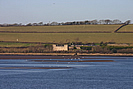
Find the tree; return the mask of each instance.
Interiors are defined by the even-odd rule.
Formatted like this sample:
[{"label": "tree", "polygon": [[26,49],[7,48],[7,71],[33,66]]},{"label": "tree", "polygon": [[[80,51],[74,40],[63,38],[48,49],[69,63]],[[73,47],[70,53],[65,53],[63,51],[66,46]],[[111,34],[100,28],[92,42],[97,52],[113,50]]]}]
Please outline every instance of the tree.
[{"label": "tree", "polygon": [[50,25],[56,26],[54,25],[58,25],[60,24],[56,22],[52,22]]},{"label": "tree", "polygon": [[103,40],[101,43],[100,41],[100,46],[104,45],[103,44]]},{"label": "tree", "polygon": [[89,21],[87,20],[86,19],[85,24],[89,24]]},{"label": "tree", "polygon": [[33,26],[31,25],[33,24],[29,23],[25,26]]},{"label": "tree", "polygon": [[100,25],[101,24],[105,24],[105,20],[99,20]]},{"label": "tree", "polygon": [[72,25],[76,25],[76,24],[75,20],[73,23],[72,21]]},{"label": "tree", "polygon": [[114,47],[112,50],[113,53],[117,53],[117,51]]},{"label": "tree", "polygon": [[77,49],[74,45],[73,49]]},{"label": "tree", "polygon": [[127,25],[131,23],[131,20],[127,20],[124,24],[128,24]]},{"label": "tree", "polygon": [[13,26],[18,26],[18,24],[16,23],[14,23]]},{"label": "tree", "polygon": [[39,26],[43,25],[43,22],[39,22],[38,25],[41,25]]},{"label": "tree", "polygon": [[121,21],[117,19],[116,19],[111,22],[114,24],[121,24]]},{"label": "tree", "polygon": [[92,22],[91,20],[92,24],[97,24],[99,22],[96,20],[92,20]]},{"label": "tree", "polygon": [[110,24],[112,21],[108,19],[106,20],[105,21],[106,24]]},{"label": "tree", "polygon": [[34,26],[35,26],[39,25],[36,23],[31,24]]}]

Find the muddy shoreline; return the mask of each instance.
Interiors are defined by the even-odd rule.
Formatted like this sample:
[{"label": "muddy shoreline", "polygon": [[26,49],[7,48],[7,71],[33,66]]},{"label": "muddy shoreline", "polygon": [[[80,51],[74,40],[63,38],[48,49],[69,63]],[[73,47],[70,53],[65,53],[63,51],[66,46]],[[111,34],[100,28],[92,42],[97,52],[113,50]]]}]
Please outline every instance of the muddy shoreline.
[{"label": "muddy shoreline", "polygon": [[[105,56],[105,58],[100,58],[100,56],[88,56],[86,55],[86,56],[74,56],[72,55],[72,56],[71,55],[70,56],[69,55],[65,55],[65,56],[60,55],[58,56],[56,55],[56,56],[55,55],[52,55],[52,56],[51,55],[49,56],[49,55],[0,55],[0,60],[2,60],[2,59],[77,59],[80,60],[80,59],[120,59],[120,58],[117,58],[117,56],[115,56],[115,58],[110,58],[110,56]],[[125,57],[127,57],[126,55]],[[104,57],[104,56],[101,56]],[[122,58],[121,58],[122,59]],[[124,59],[124,58],[123,59]]]},{"label": "muddy shoreline", "polygon": [[86,59],[81,57],[86,57],[87,56],[88,57],[95,56],[99,57],[97,56],[106,56],[104,57],[108,56],[107,57],[113,56],[111,57],[133,57],[133,54],[125,54],[117,53],[111,54],[107,54],[93,53],[88,53],[90,54],[86,53],[77,53],[77,55],[74,54],[76,53],[0,53],[0,59],[78,59],[79,58]]},{"label": "muddy shoreline", "polygon": [[112,60],[33,60],[31,61],[38,62],[115,62]]},{"label": "muddy shoreline", "polygon": [[69,69],[73,67],[71,67],[0,67],[0,69]]}]

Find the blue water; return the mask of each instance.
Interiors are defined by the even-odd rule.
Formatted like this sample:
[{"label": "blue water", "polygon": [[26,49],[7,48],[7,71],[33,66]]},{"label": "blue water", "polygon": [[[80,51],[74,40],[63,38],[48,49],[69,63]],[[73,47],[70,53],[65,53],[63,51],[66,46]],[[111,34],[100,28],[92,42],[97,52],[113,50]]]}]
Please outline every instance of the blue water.
[{"label": "blue water", "polygon": [[[41,59],[25,59],[17,60],[19,59],[9,60],[6,59],[0,60],[0,89],[133,89],[133,57],[87,57],[92,59],[88,59],[89,60],[114,60],[114,62],[65,62],[67,63],[59,62],[35,62],[31,60],[39,60]],[[69,69],[1,69],[6,67],[73,67]],[[86,59],[81,59],[72,59],[75,60],[88,60]],[[43,59],[41,60],[46,60],[47,59]],[[92,58],[96,58],[98,59],[94,59]],[[66,59],[69,60],[71,59]]]}]

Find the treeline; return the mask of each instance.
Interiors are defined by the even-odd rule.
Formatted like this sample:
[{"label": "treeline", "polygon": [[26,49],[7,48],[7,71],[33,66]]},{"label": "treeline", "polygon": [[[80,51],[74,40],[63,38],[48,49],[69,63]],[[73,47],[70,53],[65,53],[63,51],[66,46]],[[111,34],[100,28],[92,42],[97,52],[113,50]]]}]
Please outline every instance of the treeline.
[{"label": "treeline", "polygon": [[86,53],[110,53],[108,54],[115,53],[133,53],[133,46],[127,45],[129,46],[126,45],[122,46],[118,45],[120,46],[110,46],[107,44],[117,44],[114,42],[107,42],[103,43],[105,42],[100,42],[99,44],[93,43],[84,44],[89,46],[86,46],[82,45],[84,46],[80,46],[80,49],[78,49],[77,50],[76,45],[81,45],[84,43],[79,43],[81,42],[77,43],[74,43],[75,47],[74,45],[73,49],[69,50],[69,52],[73,52]]},{"label": "treeline", "polygon": [[[101,46],[101,44],[97,46],[81,46],[80,48],[83,50],[87,50],[88,53],[133,53],[133,46],[109,46],[105,43],[104,42]],[[82,51],[81,50],[81,52],[82,52]]]},{"label": "treeline", "polygon": [[53,49],[52,45],[47,45],[49,46],[35,46],[31,47],[33,46],[29,47],[1,47],[0,49],[0,53],[105,53],[109,54],[114,53],[133,53],[133,46],[125,47],[109,46],[99,46],[101,45],[97,46],[83,46],[79,47],[81,48],[80,50],[75,48],[75,46],[73,49],[66,51],[53,51]]},{"label": "treeline", "polygon": [[128,24],[132,22],[129,20],[123,23],[123,22],[117,19],[113,20],[107,19],[105,20],[98,20],[100,21],[96,20],[94,20],[88,21],[90,20],[83,21],[79,21],[65,22],[60,23],[56,22],[52,22],[50,23],[51,22],[47,23],[44,24],[43,22],[35,23],[29,23],[24,25],[21,23],[7,24],[0,24],[1,27],[17,26],[52,26],[65,25],[91,25],[104,24]]},{"label": "treeline", "polygon": [[81,47],[81,49],[86,50],[87,50],[88,53],[133,53],[133,46],[125,47],[109,46],[97,46],[93,47],[87,46],[89,47]]}]

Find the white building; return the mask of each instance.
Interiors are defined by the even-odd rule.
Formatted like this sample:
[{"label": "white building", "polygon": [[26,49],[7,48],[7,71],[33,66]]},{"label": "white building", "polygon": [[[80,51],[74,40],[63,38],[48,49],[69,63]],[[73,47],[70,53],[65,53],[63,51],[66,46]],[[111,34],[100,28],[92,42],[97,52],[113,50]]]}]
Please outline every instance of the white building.
[{"label": "white building", "polygon": [[68,45],[59,46],[57,45],[53,45],[53,51],[68,51]]}]

